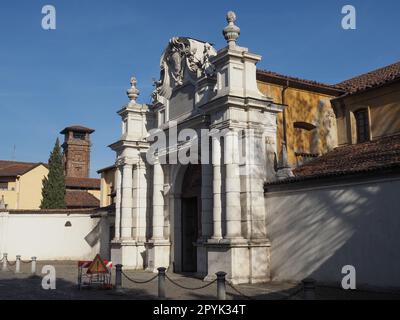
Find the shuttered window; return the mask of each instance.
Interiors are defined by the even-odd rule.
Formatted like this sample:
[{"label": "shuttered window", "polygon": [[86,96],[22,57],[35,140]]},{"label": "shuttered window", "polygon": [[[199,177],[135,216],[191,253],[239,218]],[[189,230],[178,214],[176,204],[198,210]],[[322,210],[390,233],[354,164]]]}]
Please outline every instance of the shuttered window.
[{"label": "shuttered window", "polygon": [[354,113],[355,118],[356,122],[357,142],[358,143],[360,143],[365,142],[370,140],[370,134],[369,125],[368,110],[366,109],[360,109]]}]

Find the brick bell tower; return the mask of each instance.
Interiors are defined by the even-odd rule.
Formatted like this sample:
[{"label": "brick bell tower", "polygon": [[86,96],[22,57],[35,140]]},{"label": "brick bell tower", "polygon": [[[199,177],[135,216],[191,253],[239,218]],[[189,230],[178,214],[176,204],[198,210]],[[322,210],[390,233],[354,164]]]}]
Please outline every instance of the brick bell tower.
[{"label": "brick bell tower", "polygon": [[64,135],[64,142],[62,146],[63,148],[64,154],[63,158],[66,177],[89,178],[90,172],[90,153],[91,143],[90,136],[95,130],[81,126],[75,125],[73,126],[67,127],[59,133]]}]

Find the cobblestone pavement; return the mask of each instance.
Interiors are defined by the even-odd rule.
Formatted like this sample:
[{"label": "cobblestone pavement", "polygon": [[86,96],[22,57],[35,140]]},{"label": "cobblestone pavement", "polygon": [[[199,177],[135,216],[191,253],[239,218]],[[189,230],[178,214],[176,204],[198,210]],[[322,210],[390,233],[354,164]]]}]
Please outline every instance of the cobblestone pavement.
[{"label": "cobblestone pavement", "polygon": [[[16,274],[12,271],[0,271],[0,300],[15,299],[34,299],[91,300],[95,299],[110,300],[152,300],[157,299],[157,279],[145,284],[135,284],[123,277],[123,288],[120,293],[113,290],[87,289],[77,290],[77,264],[73,262],[37,262],[38,277],[30,277],[30,264],[21,264],[21,273]],[[299,283],[281,282],[272,282],[264,284],[249,284],[235,286],[239,291],[247,296],[246,298],[227,285],[227,299],[241,299],[245,300],[249,297],[258,300],[302,299],[302,292],[292,295],[300,290]],[[383,293],[363,291],[345,291],[337,288],[327,287],[318,287],[316,291],[316,299],[400,299],[400,292]],[[216,282],[206,288],[198,290],[186,290],[178,287],[167,280],[166,285],[166,293],[167,299],[176,300],[182,300],[205,299],[209,300],[216,299]],[[40,272],[43,265],[53,265],[56,270],[56,290],[43,290],[41,286],[42,279]],[[204,286],[205,282],[187,275],[167,273],[171,279],[181,285],[192,288]],[[155,274],[142,271],[126,271],[128,276],[136,280],[143,281],[152,278]]]}]

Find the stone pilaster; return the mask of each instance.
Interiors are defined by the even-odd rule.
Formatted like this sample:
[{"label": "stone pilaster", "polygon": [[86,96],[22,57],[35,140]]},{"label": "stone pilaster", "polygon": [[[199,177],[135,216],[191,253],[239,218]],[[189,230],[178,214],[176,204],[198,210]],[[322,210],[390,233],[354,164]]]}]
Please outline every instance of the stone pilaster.
[{"label": "stone pilaster", "polygon": [[168,268],[170,264],[170,242],[164,238],[164,173],[161,164],[157,158],[153,167],[153,192],[152,237],[150,241],[146,244],[148,249],[147,266],[147,271],[157,272],[157,268],[162,267]]},{"label": "stone pilaster", "polygon": [[122,176],[122,172],[121,174],[122,169],[119,165],[116,170],[116,178],[115,176],[116,184],[116,201],[115,205],[116,209],[115,218],[115,235],[114,240],[119,240],[121,231],[120,229],[121,227],[121,190]]},{"label": "stone pilaster", "polygon": [[221,189],[222,185],[221,164],[221,141],[216,137],[212,137],[212,152],[213,174],[213,234],[212,238],[215,240],[219,240],[222,239],[222,198]]},{"label": "stone pilaster", "polygon": [[142,242],[146,241],[146,227],[147,229],[146,220],[146,215],[148,202],[147,199],[148,198],[147,191],[146,166],[144,162],[140,161],[136,166],[135,175],[136,197],[135,201],[136,205],[136,230],[135,237],[137,241]]},{"label": "stone pilaster", "polygon": [[153,205],[152,234],[152,240],[164,240],[164,197],[163,193],[164,185],[164,176],[161,164],[156,160],[153,167]]},{"label": "stone pilaster", "polygon": [[244,141],[245,147],[245,163],[243,171],[241,173],[243,206],[244,211],[243,217],[247,220],[241,224],[245,227],[245,237],[248,239],[266,239],[265,211],[264,196],[264,184],[267,159],[265,143],[262,133],[259,130],[251,129],[245,131]]},{"label": "stone pilaster", "polygon": [[226,174],[225,181],[226,203],[226,239],[237,239],[242,238],[241,229],[241,213],[240,190],[239,154],[238,136],[238,132],[231,129],[225,135],[225,162]]},{"label": "stone pilaster", "polygon": [[202,229],[202,239],[205,240],[209,239],[213,234],[213,178],[212,174],[213,169],[210,164],[203,164],[201,169],[202,175],[201,198],[201,211],[202,217],[201,215]]},{"label": "stone pilaster", "polygon": [[132,188],[133,176],[132,178],[133,170],[133,165],[126,163],[123,165],[122,188],[121,215],[121,239],[128,240],[132,239]]}]

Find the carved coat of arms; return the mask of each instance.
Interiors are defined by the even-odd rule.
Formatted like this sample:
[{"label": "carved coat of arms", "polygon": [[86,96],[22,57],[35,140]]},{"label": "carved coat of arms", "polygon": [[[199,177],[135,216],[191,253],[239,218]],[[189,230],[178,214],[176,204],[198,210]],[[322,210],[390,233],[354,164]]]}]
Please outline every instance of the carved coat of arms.
[{"label": "carved coat of arms", "polygon": [[204,76],[211,77],[215,75],[215,68],[211,61],[212,57],[216,56],[216,51],[209,43],[203,42],[188,38],[174,37],[169,42],[168,46],[161,57],[160,66],[160,80],[154,82],[156,88],[153,94],[153,99],[157,102],[159,95],[167,99],[170,97],[172,92],[175,87],[181,86],[188,82],[193,83],[198,79]]}]

